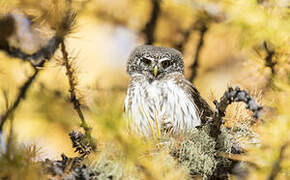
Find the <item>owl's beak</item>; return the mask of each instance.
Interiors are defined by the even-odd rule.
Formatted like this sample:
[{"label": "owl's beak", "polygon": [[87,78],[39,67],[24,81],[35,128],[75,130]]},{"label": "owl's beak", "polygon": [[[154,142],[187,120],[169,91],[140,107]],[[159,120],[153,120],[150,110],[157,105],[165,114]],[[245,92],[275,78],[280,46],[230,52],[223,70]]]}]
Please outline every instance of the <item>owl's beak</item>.
[{"label": "owl's beak", "polygon": [[158,66],[157,65],[155,66],[154,67],[153,73],[155,77],[158,75]]}]

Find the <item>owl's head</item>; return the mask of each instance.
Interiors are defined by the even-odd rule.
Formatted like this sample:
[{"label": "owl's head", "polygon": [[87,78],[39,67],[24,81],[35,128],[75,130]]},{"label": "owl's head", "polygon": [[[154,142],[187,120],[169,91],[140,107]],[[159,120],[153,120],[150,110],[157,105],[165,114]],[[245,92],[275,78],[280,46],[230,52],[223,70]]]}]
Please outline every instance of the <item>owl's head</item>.
[{"label": "owl's head", "polygon": [[160,79],[171,73],[175,73],[178,72],[184,74],[184,64],[182,56],[179,51],[172,48],[163,47],[159,47],[148,45],[142,45],[135,48],[132,52],[128,60],[127,65],[127,72],[131,75],[136,74],[141,74],[151,80]]}]

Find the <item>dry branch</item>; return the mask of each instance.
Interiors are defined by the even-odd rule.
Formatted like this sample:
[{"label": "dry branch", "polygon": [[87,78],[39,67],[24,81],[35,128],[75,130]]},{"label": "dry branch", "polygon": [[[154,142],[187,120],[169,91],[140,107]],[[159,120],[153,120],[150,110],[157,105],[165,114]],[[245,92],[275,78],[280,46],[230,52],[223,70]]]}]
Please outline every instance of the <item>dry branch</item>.
[{"label": "dry branch", "polygon": [[153,44],[155,40],[155,38],[154,36],[157,24],[157,21],[160,14],[161,8],[160,9],[161,1],[162,0],[151,0],[152,6],[153,6],[152,8],[150,20],[148,21],[143,30],[144,33],[146,37],[146,43],[144,44]]},{"label": "dry branch", "polygon": [[197,74],[197,70],[199,65],[199,61],[201,50],[204,44],[204,39],[205,35],[208,30],[208,27],[204,24],[202,24],[200,29],[199,32],[200,36],[196,50],[196,52],[194,58],[193,63],[190,67],[191,69],[191,73],[189,79],[190,83],[191,81],[192,83],[195,78]]},{"label": "dry branch", "polygon": [[82,111],[80,106],[81,106],[80,100],[78,99],[77,94],[77,77],[75,74],[75,69],[72,63],[66,48],[64,41],[62,41],[61,44],[61,50],[63,58],[63,65],[65,66],[66,70],[66,74],[68,78],[70,88],[69,90],[70,94],[70,98],[75,110],[77,113],[81,121],[81,127],[85,130],[85,134],[88,139],[89,143],[90,143],[93,150],[97,149],[94,141],[91,135],[91,129],[88,125],[85,119]]},{"label": "dry branch", "polygon": [[43,62],[37,67],[36,67],[34,67],[34,72],[25,82],[19,89],[19,91],[15,101],[13,102],[12,106],[9,107],[6,112],[2,115],[1,116],[0,129],[0,133],[2,132],[3,128],[3,126],[6,121],[13,113],[19,105],[21,101],[21,100],[25,99],[25,97],[29,88],[30,88],[32,84],[35,80],[37,76],[38,75],[40,70],[38,67],[40,67],[42,67],[45,61],[41,61]]},{"label": "dry branch", "polygon": [[[62,36],[55,36],[48,40],[47,44],[42,47],[37,51],[32,54],[30,54],[23,52],[20,48],[11,46],[8,41],[8,37],[14,36],[14,32],[16,31],[16,22],[15,17],[11,14],[9,14],[3,18],[0,19],[0,50],[6,52],[9,56],[17,58],[24,60],[29,60],[32,62],[36,61],[38,62],[34,65],[38,65],[41,64],[43,59],[47,59],[45,60],[51,59],[51,58],[57,49],[58,49],[59,45],[63,38]],[[30,23],[30,21],[27,16],[26,19],[22,20],[24,21],[25,20]],[[25,32],[23,33],[27,33],[29,32]],[[33,34],[28,34],[31,35]]]},{"label": "dry branch", "polygon": [[23,13],[19,13],[24,16],[22,18],[18,18],[17,13],[13,12],[4,16],[0,18],[0,50],[6,52],[9,56],[18,58],[24,60],[29,60],[30,64],[34,69],[34,73],[28,79],[19,89],[18,95],[10,108],[1,116],[0,127],[0,133],[3,129],[3,126],[5,122],[13,113],[20,103],[25,97],[29,88],[35,80],[40,71],[40,67],[43,67],[45,61],[51,59],[55,52],[58,48],[61,42],[63,42],[64,37],[70,33],[73,28],[75,24],[76,17],[76,13],[69,9],[68,9],[66,14],[62,17],[60,22],[56,28],[56,34],[48,40],[47,44],[42,47],[38,50],[32,54],[28,54],[24,52],[19,48],[12,46],[14,45],[9,44],[8,39],[12,36],[18,36],[16,30],[18,28],[16,24],[20,24],[26,26],[22,24],[28,24],[26,28],[29,29],[27,32],[20,32],[23,33],[27,33],[28,36],[32,36],[36,35],[29,31],[32,29],[31,22],[27,15]]},{"label": "dry branch", "polygon": [[254,99],[254,98],[250,96],[248,92],[237,87],[234,89],[230,86],[228,89],[221,98],[219,102],[215,100],[214,103],[216,107],[216,110],[213,116],[211,123],[210,136],[216,139],[220,135],[221,131],[220,128],[223,123],[224,123],[222,118],[226,115],[225,114],[226,110],[229,105],[234,102],[244,102],[247,106],[246,108],[252,111],[253,113],[253,117],[255,118],[259,118],[263,107],[258,104],[257,103]]},{"label": "dry branch", "polygon": [[69,91],[70,93],[70,98],[75,110],[77,111],[78,115],[82,122],[82,125],[81,125],[84,129],[85,131],[89,130],[88,126],[85,120],[82,112],[80,108],[80,104],[81,106],[79,99],[77,98],[76,87],[77,83],[76,80],[75,71],[73,66],[70,60],[68,53],[66,49],[65,43],[62,40],[61,45],[61,50],[63,57],[64,62],[63,62],[66,69],[66,74],[68,77],[70,89]]},{"label": "dry branch", "polygon": [[9,47],[8,44],[4,46],[0,47],[0,49],[6,52],[9,56],[22,59],[23,60],[33,60],[46,59],[50,59],[58,48],[59,45],[62,39],[63,38],[57,37],[53,37],[53,38],[49,40],[48,44],[36,52],[32,54],[28,54],[24,52],[22,52],[19,48]]}]

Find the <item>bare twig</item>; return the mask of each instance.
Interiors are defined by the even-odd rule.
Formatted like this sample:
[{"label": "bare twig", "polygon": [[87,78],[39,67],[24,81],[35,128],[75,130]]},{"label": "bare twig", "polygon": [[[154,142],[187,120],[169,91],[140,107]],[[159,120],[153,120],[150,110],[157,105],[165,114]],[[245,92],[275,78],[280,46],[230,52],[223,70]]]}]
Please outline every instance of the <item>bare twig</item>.
[{"label": "bare twig", "polygon": [[63,58],[63,65],[65,66],[66,70],[66,74],[68,78],[70,88],[69,93],[70,91],[70,98],[75,110],[77,113],[81,121],[81,127],[85,130],[85,134],[88,138],[93,150],[97,149],[96,148],[95,142],[91,136],[91,128],[90,128],[85,120],[83,113],[80,106],[81,106],[81,104],[77,96],[77,88],[76,90],[77,82],[75,72],[75,70],[71,62],[70,63],[70,58],[65,45],[64,41],[62,41],[61,44],[61,50]]},{"label": "bare twig", "polygon": [[155,34],[156,27],[158,18],[161,10],[160,8],[161,2],[161,0],[151,0],[152,4],[152,10],[150,19],[145,26],[143,30],[144,33],[146,37],[146,43],[144,44],[153,44],[155,40],[154,34]]},{"label": "bare twig", "polygon": [[248,92],[237,87],[234,89],[230,87],[228,89],[221,98],[219,102],[215,100],[214,103],[216,107],[216,110],[213,116],[211,123],[212,126],[210,132],[211,137],[216,138],[214,139],[218,138],[218,137],[221,132],[220,128],[223,123],[223,119],[221,119],[225,116],[225,112],[227,108],[231,103],[236,102],[244,102],[247,106],[246,108],[252,111],[253,113],[253,117],[255,118],[259,118],[261,112],[263,107],[257,104],[257,102],[250,96]]},{"label": "bare twig", "polygon": [[70,89],[69,91],[71,96],[70,99],[74,106],[74,109],[77,111],[78,115],[82,122],[82,127],[83,127],[85,131],[89,130],[88,126],[85,120],[82,112],[80,108],[80,104],[81,106],[79,99],[77,98],[76,91],[76,82],[74,72],[74,70],[71,63],[70,64],[70,59],[68,53],[66,49],[65,43],[62,40],[61,45],[61,51],[63,56],[64,64],[64,65],[66,69],[66,74],[68,77]]},{"label": "bare twig", "polygon": [[[34,73],[28,79],[20,88],[17,96],[11,107],[7,109],[7,110],[0,118],[0,133],[2,132],[4,123],[13,113],[20,103],[25,97],[29,88],[32,84],[36,78],[39,73],[40,69],[39,67],[43,67],[45,61],[51,59],[55,52],[58,48],[60,43],[63,42],[64,37],[70,33],[73,28],[75,24],[76,14],[70,8],[66,14],[66,15],[62,17],[61,22],[56,29],[56,35],[49,40],[47,44],[40,48],[39,50],[32,54],[28,54],[21,51],[21,49],[11,46],[8,42],[8,38],[15,33],[17,17],[16,19],[12,12],[12,14],[8,14],[3,18],[0,19],[0,49],[7,53],[9,56],[19,58],[23,60],[30,60],[29,62],[34,69]],[[29,18],[25,14],[24,17],[25,21],[30,22]],[[28,28],[31,28],[30,23]]]},{"label": "bare twig", "polygon": [[[0,47],[0,49],[6,52],[9,56],[19,58],[23,60],[32,60],[47,59],[47,60],[51,58],[56,50],[57,50],[62,38],[58,37],[53,37],[53,38],[49,40],[48,44],[36,52],[32,54],[27,54],[21,51],[19,48],[9,47],[8,44],[4,46]],[[39,63],[35,64],[38,65],[38,64]],[[40,62],[41,64],[41,61]]]},{"label": "bare twig", "polygon": [[273,165],[272,171],[271,172],[268,178],[266,179],[268,180],[272,180],[276,179],[276,177],[280,171],[281,169],[281,163],[284,158],[284,156],[286,149],[289,144],[290,143],[285,143],[287,144],[282,145],[280,149],[280,153],[278,158]]},{"label": "bare twig", "polygon": [[197,46],[196,51],[194,58],[193,64],[190,66],[191,70],[191,74],[189,78],[189,81],[192,82],[195,78],[197,74],[197,70],[199,65],[199,61],[201,50],[204,44],[204,37],[207,31],[208,31],[208,27],[203,23],[201,26],[200,30],[199,31],[200,36],[199,41]]},{"label": "bare twig", "polygon": [[[21,102],[21,100],[25,99],[25,97],[29,88],[30,88],[32,84],[35,80],[37,76],[39,73],[40,69],[36,67],[34,67],[34,72],[25,82],[19,89],[19,91],[15,101],[14,102],[1,117],[0,128],[0,133],[2,132],[3,128],[3,126],[5,122],[13,113],[19,105]],[[37,67],[42,67],[45,61],[41,61],[43,62]]]},{"label": "bare twig", "polygon": [[[196,4],[194,3],[196,7],[196,8],[200,10],[199,17],[195,23],[194,25],[194,29],[197,29],[199,32],[199,37],[200,37],[198,42],[194,58],[193,63],[190,67],[191,69],[191,73],[189,79],[190,82],[193,82],[197,74],[197,70],[199,65],[200,54],[203,46],[204,44],[204,40],[205,36],[208,31],[209,27],[210,27],[211,23],[217,23],[223,21],[225,18],[223,12],[221,12],[219,7],[217,6],[211,6],[210,4],[206,5]],[[218,11],[212,11],[212,8],[207,8],[210,7],[216,7],[214,8]]]}]

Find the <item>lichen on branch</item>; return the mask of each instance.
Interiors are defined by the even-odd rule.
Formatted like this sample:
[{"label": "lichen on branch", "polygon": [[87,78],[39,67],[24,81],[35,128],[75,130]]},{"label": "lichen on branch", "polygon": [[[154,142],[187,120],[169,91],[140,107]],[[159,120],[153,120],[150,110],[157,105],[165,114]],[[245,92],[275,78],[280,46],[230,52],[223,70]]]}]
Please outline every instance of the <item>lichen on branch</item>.
[{"label": "lichen on branch", "polygon": [[215,100],[214,102],[216,109],[211,121],[210,122],[212,127],[210,133],[211,137],[217,138],[221,132],[220,130],[221,126],[224,122],[222,118],[225,116],[225,113],[228,106],[234,102],[243,102],[247,105],[246,108],[253,112],[253,117],[257,119],[258,118],[260,117],[263,107],[256,102],[254,98],[250,96],[248,92],[246,90],[242,90],[238,87],[237,86],[234,90],[231,86],[228,89],[220,99],[219,101]]}]

